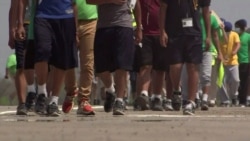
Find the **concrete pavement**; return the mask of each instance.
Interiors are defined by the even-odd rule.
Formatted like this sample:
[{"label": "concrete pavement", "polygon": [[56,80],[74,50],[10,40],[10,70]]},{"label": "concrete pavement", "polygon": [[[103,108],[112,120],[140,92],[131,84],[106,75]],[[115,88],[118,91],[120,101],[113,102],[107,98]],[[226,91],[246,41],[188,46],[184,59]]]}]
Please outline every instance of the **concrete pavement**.
[{"label": "concrete pavement", "polygon": [[11,106],[12,107],[0,107],[0,141],[71,141],[75,140],[88,141],[202,141],[249,141],[250,137],[249,133],[250,129],[250,108],[223,108],[215,107],[206,112],[200,111],[196,111],[196,116],[183,116],[181,111],[179,112],[155,112],[151,111],[135,112],[131,108],[127,111],[125,116],[113,116],[112,113],[107,113],[103,112],[102,106],[95,107],[96,111],[96,116],[92,116],[88,117],[84,116],[77,116],[75,109],[68,115],[63,114],[59,117],[42,117],[32,113],[27,116],[15,116],[15,107]]}]

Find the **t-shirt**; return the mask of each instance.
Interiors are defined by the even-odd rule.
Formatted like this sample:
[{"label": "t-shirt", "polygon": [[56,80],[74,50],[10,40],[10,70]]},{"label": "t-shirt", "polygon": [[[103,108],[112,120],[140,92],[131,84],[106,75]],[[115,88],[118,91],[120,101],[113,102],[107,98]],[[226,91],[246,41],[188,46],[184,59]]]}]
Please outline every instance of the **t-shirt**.
[{"label": "t-shirt", "polygon": [[16,59],[16,55],[15,54],[11,54],[8,58],[6,64],[6,68],[8,68],[10,75],[14,76],[16,73],[16,66],[17,64]]},{"label": "t-shirt", "polygon": [[31,1],[33,2],[29,3],[30,5],[30,20],[29,18],[30,22],[30,23],[28,27],[28,40],[34,40],[34,21],[36,6],[35,1]]},{"label": "t-shirt", "polygon": [[78,19],[80,20],[84,20],[97,19],[97,9],[96,5],[91,5],[86,3],[86,0],[74,0],[75,4],[76,3],[78,11]]},{"label": "t-shirt", "polygon": [[249,56],[250,40],[250,34],[249,34],[245,32],[244,31],[241,35],[240,33],[240,38],[241,46],[237,54],[238,54],[238,59],[239,63],[249,63]]},{"label": "t-shirt", "polygon": [[[203,42],[202,46],[203,50],[204,50],[206,46],[205,42],[206,40],[206,33],[205,22],[203,16],[201,16],[200,23],[201,21],[202,35]],[[215,16],[214,15],[210,15],[211,28],[214,30],[218,30],[219,32],[220,26]],[[214,44],[213,43],[212,41],[211,44],[210,51],[213,52],[214,52],[215,48],[216,49]]]},{"label": "t-shirt", "polygon": [[140,0],[141,7],[142,21],[143,30],[143,34],[148,35],[158,35],[160,34],[159,29],[159,18],[160,0]]},{"label": "t-shirt", "polygon": [[122,5],[111,4],[111,3],[106,4],[98,5],[98,17],[97,28],[104,28],[117,26],[133,28],[132,25],[133,20],[132,18],[132,14],[130,6],[130,1],[128,1],[128,2]]},{"label": "t-shirt", "polygon": [[202,36],[201,31],[200,18],[200,14],[199,10],[200,8],[210,6],[210,4],[211,0],[163,0],[167,5],[165,27],[166,33],[167,33],[169,37],[176,37],[184,35]]},{"label": "t-shirt", "polygon": [[233,56],[231,56],[235,43],[240,43],[240,39],[238,34],[236,32],[232,31],[229,34],[228,39],[228,43],[226,44],[222,44],[221,47],[221,51],[224,58],[225,59],[228,61],[224,62],[224,65],[238,65],[238,58],[237,54]]},{"label": "t-shirt", "polygon": [[39,0],[37,6],[36,13],[36,17],[40,18],[57,19],[71,18],[74,17],[72,4],[72,0]]},{"label": "t-shirt", "polygon": [[31,13],[31,9],[30,5],[31,7],[30,3],[31,4],[33,0],[28,0],[28,5],[25,10],[24,20],[24,24],[25,23],[29,24],[30,20]]}]

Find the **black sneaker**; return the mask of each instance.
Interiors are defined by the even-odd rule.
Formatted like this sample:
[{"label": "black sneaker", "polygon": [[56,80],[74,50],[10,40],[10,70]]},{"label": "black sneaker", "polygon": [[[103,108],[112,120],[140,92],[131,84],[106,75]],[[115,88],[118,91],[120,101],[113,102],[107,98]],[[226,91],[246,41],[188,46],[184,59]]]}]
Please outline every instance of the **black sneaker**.
[{"label": "black sneaker", "polygon": [[26,107],[29,112],[33,112],[34,110],[36,97],[36,93],[33,92],[29,92],[26,97],[26,104],[25,102]]},{"label": "black sneaker", "polygon": [[156,97],[151,101],[152,107],[150,108],[154,111],[163,111],[162,100],[162,99]]},{"label": "black sneaker", "polygon": [[174,110],[172,106],[172,100],[170,99],[164,99],[163,102],[163,107],[165,110],[166,111],[173,111]]},{"label": "black sneaker", "polygon": [[16,115],[27,115],[28,112],[26,107],[24,103],[20,104],[19,104],[17,108]]},{"label": "black sneaker", "polygon": [[125,103],[118,100],[116,100],[113,106],[113,115],[125,115],[124,111],[125,109],[124,104]]},{"label": "black sneaker", "polygon": [[174,110],[176,111],[180,111],[181,107],[182,97],[181,92],[174,92],[173,94],[172,105]]},{"label": "black sneaker", "polygon": [[195,98],[195,101],[196,107],[194,108],[199,109],[202,105],[200,104],[202,104],[201,100],[197,98]]},{"label": "black sneaker", "polygon": [[53,103],[48,105],[47,108],[47,112],[48,116],[50,116],[57,117],[61,115],[59,114],[61,114],[59,110],[58,105],[53,102]]},{"label": "black sneaker", "polygon": [[203,100],[201,103],[201,109],[202,111],[206,111],[210,109],[209,108],[208,102]]},{"label": "black sneaker", "polygon": [[149,100],[148,96],[146,96],[143,94],[140,95],[140,96],[135,99],[133,107],[134,107],[134,110],[139,111],[149,110],[149,106],[150,108],[149,104]]},{"label": "black sneaker", "polygon": [[115,95],[111,93],[107,92],[106,93],[106,98],[104,104],[104,111],[107,112],[111,112],[115,101]]},{"label": "black sneaker", "polygon": [[193,101],[189,101],[187,105],[184,107],[183,111],[183,115],[194,115],[195,113],[195,108],[196,106],[194,102]]},{"label": "black sneaker", "polygon": [[237,98],[233,98],[235,99],[232,99],[232,106],[236,107],[239,106],[239,100]]},{"label": "black sneaker", "polygon": [[250,107],[250,100],[247,100],[246,103],[246,107]]},{"label": "black sneaker", "polygon": [[39,94],[36,101],[35,106],[35,113],[40,114],[41,115],[46,114],[46,99],[45,94]]}]

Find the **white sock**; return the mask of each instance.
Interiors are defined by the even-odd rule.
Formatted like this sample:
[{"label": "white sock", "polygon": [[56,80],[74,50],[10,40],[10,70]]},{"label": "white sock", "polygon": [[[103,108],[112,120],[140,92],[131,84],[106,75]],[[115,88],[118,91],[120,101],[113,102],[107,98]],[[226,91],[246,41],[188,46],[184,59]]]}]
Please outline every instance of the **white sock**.
[{"label": "white sock", "polygon": [[42,84],[44,85],[38,85],[38,95],[41,94],[45,94],[46,98],[47,96],[46,84]]},{"label": "white sock", "polygon": [[196,94],[196,99],[200,99],[200,96],[198,92]]},{"label": "white sock", "polygon": [[250,96],[247,96],[247,100],[250,101]]},{"label": "white sock", "polygon": [[208,94],[203,94],[202,99],[203,101],[207,101],[208,99]]},{"label": "white sock", "polygon": [[123,98],[116,98],[117,101],[123,102]]},{"label": "white sock", "polygon": [[145,96],[148,96],[148,91],[144,90],[140,92],[142,93],[141,94]]},{"label": "white sock", "polygon": [[105,92],[106,91],[110,93],[115,93],[115,89],[113,83],[110,88],[105,88]]},{"label": "white sock", "polygon": [[155,99],[153,98],[157,98],[161,99],[163,97],[159,94],[154,94],[151,96],[151,100]]},{"label": "white sock", "polygon": [[34,92],[35,93],[36,92],[35,85],[36,84],[30,84],[32,85],[27,85],[27,92]]},{"label": "white sock", "polygon": [[49,104],[56,103],[54,104],[58,105],[58,101],[59,97],[57,96],[51,96],[50,99]]}]

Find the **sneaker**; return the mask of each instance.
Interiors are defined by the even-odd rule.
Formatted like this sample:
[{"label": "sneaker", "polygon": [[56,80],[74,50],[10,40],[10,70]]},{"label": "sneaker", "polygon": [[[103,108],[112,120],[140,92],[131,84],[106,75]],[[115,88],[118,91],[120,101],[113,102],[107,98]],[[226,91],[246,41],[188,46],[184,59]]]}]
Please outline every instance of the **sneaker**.
[{"label": "sneaker", "polygon": [[188,103],[189,103],[188,100],[182,100],[182,108],[183,110]]},{"label": "sneaker", "polygon": [[201,109],[202,111],[206,111],[209,110],[208,102],[203,100],[201,103]]},{"label": "sneaker", "polygon": [[189,101],[189,103],[184,107],[183,111],[183,115],[194,115],[195,113],[195,108],[196,106],[194,102],[193,101]]},{"label": "sneaker", "polygon": [[36,101],[35,106],[35,111],[37,114],[41,114],[41,115],[46,113],[46,99],[45,94],[39,94]]},{"label": "sneaker", "polygon": [[216,103],[216,101],[214,100],[210,100],[208,104],[209,107],[215,107]]},{"label": "sneaker", "polygon": [[246,103],[246,107],[250,107],[250,100],[247,100]]},{"label": "sneaker", "polygon": [[163,111],[162,100],[162,99],[156,97],[151,101],[152,107],[150,108],[154,111]]},{"label": "sneaker", "polygon": [[172,100],[170,99],[164,99],[163,102],[163,107],[165,110],[166,111],[173,111],[174,110],[172,106]]},{"label": "sneaker", "polygon": [[195,101],[196,107],[194,108],[199,109],[201,107],[201,103],[202,103],[200,99],[196,98],[195,97]]},{"label": "sneaker", "polygon": [[232,106],[236,107],[239,106],[239,100],[237,98],[233,98],[235,99],[232,99]]},{"label": "sneaker", "polygon": [[124,103],[124,102],[117,100],[116,100],[113,106],[113,115],[125,115],[124,110],[125,110]]},{"label": "sneaker", "polygon": [[79,103],[77,113],[79,115],[95,115],[95,114],[94,110],[93,110],[91,105],[90,105],[88,101],[83,101]]},{"label": "sneaker", "polygon": [[143,94],[140,95],[140,96],[135,99],[133,107],[134,107],[134,110],[139,111],[149,110],[149,100],[148,96],[146,96]]},{"label": "sneaker", "polygon": [[23,104],[19,104],[17,108],[16,115],[27,115],[28,112],[26,107],[24,103]]},{"label": "sneaker", "polygon": [[172,106],[175,111],[179,111],[181,108],[182,97],[181,92],[175,92],[173,93]]},{"label": "sneaker", "polygon": [[68,113],[73,109],[74,105],[74,100],[78,93],[78,91],[76,91],[72,94],[68,94],[66,95],[62,106],[62,110],[64,113]]},{"label": "sneaker", "polygon": [[115,95],[111,93],[107,92],[106,91],[106,96],[104,104],[104,111],[107,112],[111,112],[115,101]]},{"label": "sneaker", "polygon": [[53,103],[47,106],[47,114],[50,116],[57,117],[61,115],[59,114],[61,114],[59,110],[58,105],[53,102]]},{"label": "sneaker", "polygon": [[27,94],[26,101],[25,105],[27,109],[29,112],[33,112],[34,110],[36,97],[36,93],[32,92],[30,92]]},{"label": "sneaker", "polygon": [[228,101],[224,101],[226,102],[223,102],[219,105],[222,107],[230,107],[230,102]]}]

